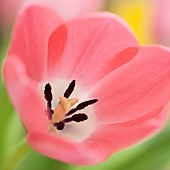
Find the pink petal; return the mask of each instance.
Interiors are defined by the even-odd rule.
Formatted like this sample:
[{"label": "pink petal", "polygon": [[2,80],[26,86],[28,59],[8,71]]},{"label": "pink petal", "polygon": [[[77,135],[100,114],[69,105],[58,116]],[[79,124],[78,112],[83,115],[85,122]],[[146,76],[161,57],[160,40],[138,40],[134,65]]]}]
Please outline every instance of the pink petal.
[{"label": "pink petal", "polygon": [[76,164],[87,164],[94,161],[95,160],[91,159],[90,155],[87,156],[85,151],[84,153],[79,146],[80,145],[79,143],[75,143],[71,141],[64,139],[56,134],[44,133],[30,133],[32,134],[28,134],[28,142],[32,148],[33,148],[38,152],[47,156],[51,158],[69,163]]},{"label": "pink petal", "polygon": [[19,58],[15,56],[11,56],[5,61],[4,70],[4,77],[6,85],[10,98],[11,99],[14,106],[18,112],[22,121],[24,125],[27,130],[32,132],[37,131],[43,131],[47,130],[47,123],[48,119],[44,110],[44,108],[42,104],[38,94],[37,93],[37,86],[36,82],[33,81],[27,76],[25,68],[23,64]]},{"label": "pink petal", "polygon": [[95,104],[96,114],[101,122],[114,123],[122,122],[132,120],[140,117],[151,111],[161,107],[170,100],[170,53],[169,49],[157,46],[153,47],[141,47],[135,57],[130,61],[126,64],[116,70],[112,72],[101,80],[97,84],[92,90],[92,96],[100,100]]},{"label": "pink petal", "polygon": [[50,46],[49,47],[48,51],[49,51],[48,53],[47,68],[48,75],[49,77],[55,68],[56,66],[56,64],[55,64],[58,59],[62,54],[65,47],[65,46],[67,39],[67,29],[65,25],[62,25],[58,27],[51,35],[49,39]]},{"label": "pink petal", "polygon": [[[68,30],[67,41],[64,51],[62,56],[56,58],[55,64],[56,70],[54,71],[55,77],[56,75],[70,79],[76,79],[79,83],[83,84],[87,88],[92,87],[97,81],[110,72],[114,69],[127,62],[133,58],[137,51],[138,44],[136,40],[131,32],[127,26],[121,19],[114,15],[105,13],[100,13],[87,17],[89,18],[79,19],[67,23],[66,25]],[[122,58],[118,62],[116,54],[124,50],[129,50],[125,54],[129,53],[128,57]],[[52,54],[54,56],[56,50],[51,51],[51,46],[53,46],[53,41],[49,41],[49,58]]]},{"label": "pink petal", "polygon": [[167,119],[168,115],[168,107],[167,105],[163,107],[151,112],[140,118],[132,121],[121,123],[116,124],[100,125],[94,134],[92,134],[90,138],[83,142],[85,149],[96,155],[96,157],[103,154],[107,155],[107,157],[116,152],[126,148],[133,145],[142,140],[146,138],[147,136],[152,134],[159,130],[165,123]]},{"label": "pink petal", "polygon": [[18,19],[14,33],[10,50],[9,54],[14,54],[20,57],[20,58],[26,67],[27,71],[27,74],[32,78],[36,80],[41,80],[46,76],[47,66],[47,56],[48,40],[51,33],[58,27],[61,22],[60,18],[51,10],[47,8],[44,7],[31,5],[32,6],[29,6],[25,7]]},{"label": "pink petal", "polygon": [[14,20],[16,14],[19,10],[19,9],[21,6],[26,0],[1,0],[0,3],[0,15],[1,23],[3,23],[2,26],[3,28],[5,24],[5,26],[6,26]]},{"label": "pink petal", "polygon": [[89,165],[98,163],[106,159],[112,153],[131,145],[142,139],[152,133],[164,124],[167,113],[167,106],[163,109],[159,109],[139,119],[129,122],[122,123],[113,125],[100,125],[95,133],[90,137],[84,141],[77,143],[64,139],[56,134],[42,133],[34,133],[28,134],[28,141],[32,148],[41,153],[49,157],[62,161],[69,163],[81,165]]}]

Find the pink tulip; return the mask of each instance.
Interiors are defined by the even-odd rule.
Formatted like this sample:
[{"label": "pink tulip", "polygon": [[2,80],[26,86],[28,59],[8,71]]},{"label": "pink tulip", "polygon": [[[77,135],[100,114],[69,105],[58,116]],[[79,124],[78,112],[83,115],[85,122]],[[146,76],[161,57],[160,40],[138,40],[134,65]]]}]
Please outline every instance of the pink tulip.
[{"label": "pink tulip", "polygon": [[146,46],[140,47],[132,32],[122,19],[112,14],[106,13],[98,13],[85,17],[76,19],[63,23],[57,14],[50,9],[41,6],[31,5],[27,5],[19,16],[13,35],[9,53],[4,65],[4,78],[9,95],[28,133],[27,139],[31,147],[37,151],[51,158],[73,164],[84,165],[96,164],[105,160],[112,154],[123,149],[133,145],[154,133],[164,125],[167,118],[168,112],[167,104],[170,97],[170,50],[162,46]]},{"label": "pink tulip", "polygon": [[170,46],[170,32],[169,34],[170,28],[170,13],[169,9],[170,5],[170,0],[157,0],[157,4],[156,7],[154,20],[155,24],[153,29],[155,30],[155,37],[157,41],[157,42]]},{"label": "pink tulip", "polygon": [[0,3],[0,13],[1,25],[2,23],[4,24],[0,26],[2,26],[7,25],[12,22],[12,21],[14,18],[16,14],[19,10],[22,5],[27,0],[1,0]]}]

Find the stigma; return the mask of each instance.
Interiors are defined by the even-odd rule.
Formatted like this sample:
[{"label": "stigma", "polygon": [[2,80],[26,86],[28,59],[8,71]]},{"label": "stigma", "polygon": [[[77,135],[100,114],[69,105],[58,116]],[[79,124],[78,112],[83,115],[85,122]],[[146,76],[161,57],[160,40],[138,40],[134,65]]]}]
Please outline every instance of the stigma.
[{"label": "stigma", "polygon": [[79,102],[79,100],[78,98],[74,98],[70,99],[69,98],[71,94],[74,90],[75,86],[75,80],[73,80],[69,85],[65,92],[64,91],[64,95],[59,97],[59,102],[53,110],[52,107],[52,99],[53,101],[52,89],[51,85],[48,83],[45,85],[44,96],[47,102],[47,113],[49,121],[50,126],[54,127],[58,130],[63,130],[66,124],[73,121],[79,123],[84,121],[88,119],[88,116],[84,113],[75,113],[78,111],[84,109],[84,108],[97,102],[99,100],[95,99],[85,101],[77,105],[77,107],[75,107],[73,106]]}]

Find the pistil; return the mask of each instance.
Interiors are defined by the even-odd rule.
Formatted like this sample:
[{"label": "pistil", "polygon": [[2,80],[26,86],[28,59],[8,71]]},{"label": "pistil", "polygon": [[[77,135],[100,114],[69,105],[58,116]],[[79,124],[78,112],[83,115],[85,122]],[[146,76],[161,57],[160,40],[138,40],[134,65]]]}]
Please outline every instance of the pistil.
[{"label": "pistil", "polygon": [[60,101],[57,106],[54,110],[54,114],[52,115],[52,119],[51,121],[52,123],[59,122],[64,119],[65,116],[67,112],[69,112],[72,106],[74,106],[78,101],[78,99],[76,98],[72,99],[68,99],[63,96],[62,96],[58,98],[60,99]]}]

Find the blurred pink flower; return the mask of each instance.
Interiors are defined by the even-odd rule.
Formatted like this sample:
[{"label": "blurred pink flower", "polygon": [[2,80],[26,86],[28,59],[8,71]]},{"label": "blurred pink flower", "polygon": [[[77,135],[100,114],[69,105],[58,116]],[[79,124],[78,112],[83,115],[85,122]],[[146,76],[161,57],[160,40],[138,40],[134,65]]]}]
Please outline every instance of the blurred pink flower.
[{"label": "blurred pink flower", "polygon": [[[78,15],[83,15],[88,13],[94,11],[101,9],[103,5],[105,0],[35,0],[33,1],[38,2],[52,8],[64,18],[67,19],[72,18]],[[29,2],[31,0],[1,0],[0,3],[0,18],[3,25],[1,26],[5,27],[6,25],[8,26],[14,19],[16,15],[25,2]]]},{"label": "blurred pink flower", "polygon": [[156,3],[157,1],[156,7],[154,19],[155,24],[153,29],[154,29],[156,41],[162,44],[170,46],[170,32],[169,34],[170,28],[170,0],[157,0]]},{"label": "blurred pink flower", "polygon": [[6,25],[12,22],[12,19],[13,21],[15,15],[22,5],[26,0],[1,0],[0,3],[0,18],[1,24],[5,24]]},{"label": "blurred pink flower", "polygon": [[[4,64],[4,78],[9,95],[28,133],[27,139],[32,148],[45,155],[52,158],[69,163],[83,165],[95,164],[103,161],[108,158],[111,154],[133,145],[159,129],[166,121],[168,110],[167,104],[170,97],[170,50],[161,46],[146,46],[140,47],[132,33],[124,21],[117,16],[107,13],[100,13],[91,15],[87,17],[74,19],[65,23],[50,9],[40,6],[33,5],[25,7],[18,19],[14,32],[8,56]],[[48,116],[46,114],[46,104]]]}]

